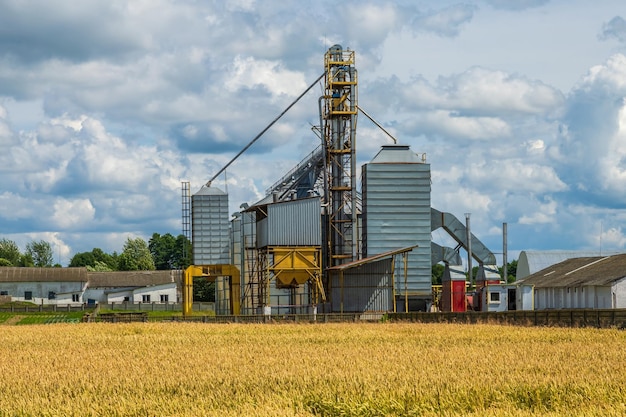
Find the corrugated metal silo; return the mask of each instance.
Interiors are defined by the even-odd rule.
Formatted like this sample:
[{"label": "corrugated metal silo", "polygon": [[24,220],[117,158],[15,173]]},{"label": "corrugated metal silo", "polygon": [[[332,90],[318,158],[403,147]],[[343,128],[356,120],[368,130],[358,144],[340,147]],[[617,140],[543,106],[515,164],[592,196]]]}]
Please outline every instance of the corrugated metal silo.
[{"label": "corrugated metal silo", "polygon": [[363,251],[366,257],[417,244],[416,248],[408,254],[407,281],[405,286],[403,261],[399,257],[396,266],[396,281],[395,285],[399,311],[404,309],[404,298],[406,294],[409,299],[409,310],[422,309],[431,298],[431,185],[430,166],[409,149],[408,145],[385,145],[369,164],[362,165]]},{"label": "corrugated metal silo", "polygon": [[217,188],[204,186],[195,194],[191,197],[192,213],[192,229],[193,261],[194,265],[231,264],[229,252],[229,228],[228,195]]}]

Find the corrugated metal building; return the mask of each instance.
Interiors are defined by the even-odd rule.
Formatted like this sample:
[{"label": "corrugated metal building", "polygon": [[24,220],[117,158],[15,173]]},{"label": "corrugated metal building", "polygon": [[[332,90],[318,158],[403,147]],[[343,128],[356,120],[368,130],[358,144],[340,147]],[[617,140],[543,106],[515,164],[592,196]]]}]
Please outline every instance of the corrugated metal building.
[{"label": "corrugated metal building", "polygon": [[617,308],[626,308],[626,254],[601,257],[585,257],[569,259],[530,275],[524,279],[517,282],[518,285],[532,285],[534,289],[534,305],[536,310],[549,309],[594,308],[604,309]]},{"label": "corrugated metal building", "polygon": [[[240,217],[233,221],[233,261],[242,266],[242,311],[249,314],[281,314],[308,313],[311,303],[311,289],[307,282],[311,273],[321,275],[321,202],[319,196],[303,199],[275,202],[270,198],[266,198],[241,212]],[[226,297],[218,285],[217,306],[221,306],[221,298]]]},{"label": "corrugated metal building", "polygon": [[[408,256],[408,282],[409,310],[424,309],[431,298],[431,184],[430,165],[426,163],[405,145],[385,145],[369,164],[362,165],[362,179],[363,251],[365,257],[404,247],[419,245]],[[404,298],[404,283],[396,282],[397,298]],[[401,260],[396,267],[402,272],[404,266]]]},{"label": "corrugated metal building", "polygon": [[333,312],[349,313],[360,312],[368,312],[381,313],[393,311],[392,264],[391,257],[377,261],[364,264],[356,268],[346,269],[342,275],[333,274],[331,278],[331,307]]},{"label": "corrugated metal building", "polygon": [[614,251],[603,252],[597,251],[573,251],[559,250],[537,251],[525,251],[520,252],[518,260],[516,277],[519,280],[551,266],[571,258],[590,257],[605,256],[619,254],[624,252]]},{"label": "corrugated metal building", "polygon": [[264,217],[257,212],[257,248],[272,246],[321,246],[321,204],[319,196],[302,199],[268,204],[265,210],[266,216]]}]

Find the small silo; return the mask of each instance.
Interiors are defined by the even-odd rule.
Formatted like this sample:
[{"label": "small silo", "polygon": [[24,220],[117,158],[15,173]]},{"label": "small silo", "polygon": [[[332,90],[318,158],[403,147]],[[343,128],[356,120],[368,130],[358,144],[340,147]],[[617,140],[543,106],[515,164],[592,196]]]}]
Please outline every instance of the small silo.
[{"label": "small silo", "polygon": [[229,246],[230,248],[228,197],[226,193],[215,187],[203,186],[198,192],[191,196],[193,261],[194,265],[230,264]]},{"label": "small silo", "polygon": [[432,299],[431,278],[431,184],[430,165],[412,151],[408,145],[385,145],[370,163],[362,166],[362,240],[364,257],[368,257],[396,249],[417,245],[408,255],[406,283],[404,277],[404,265],[401,257],[396,261],[395,278],[395,290],[398,311],[404,311],[405,301],[408,300],[409,311],[423,310]]}]

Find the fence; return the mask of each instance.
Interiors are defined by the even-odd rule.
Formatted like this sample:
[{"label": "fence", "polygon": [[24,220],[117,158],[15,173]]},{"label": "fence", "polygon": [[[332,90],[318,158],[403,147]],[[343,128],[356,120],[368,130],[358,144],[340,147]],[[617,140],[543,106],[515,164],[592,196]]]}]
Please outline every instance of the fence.
[{"label": "fence", "polygon": [[626,329],[626,309],[565,309],[561,310],[508,311],[504,312],[436,312],[391,313],[387,316],[390,320],[429,323],[464,323],[469,324],[480,323],[562,327],[579,327],[616,328]]},{"label": "fence", "polygon": [[[139,303],[121,302],[119,303],[99,304],[99,308],[104,310],[133,311],[182,311],[182,304],[178,303]],[[192,306],[192,311],[198,311],[215,312],[215,303],[211,302],[194,302]]]},{"label": "fence", "polygon": [[76,304],[60,305],[53,304],[39,305],[26,305],[13,304],[6,306],[0,306],[0,312],[5,312],[18,313],[25,312],[23,313],[34,312],[74,312],[92,310],[93,308],[84,304],[74,305]]}]

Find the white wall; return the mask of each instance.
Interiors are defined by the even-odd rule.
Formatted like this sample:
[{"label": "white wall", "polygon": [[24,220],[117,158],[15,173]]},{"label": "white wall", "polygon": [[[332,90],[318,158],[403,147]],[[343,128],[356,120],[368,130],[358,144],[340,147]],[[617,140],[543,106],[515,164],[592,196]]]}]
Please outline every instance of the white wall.
[{"label": "white wall", "polygon": [[[508,309],[508,288],[514,289],[516,287],[508,285],[494,284],[483,288],[481,292],[481,311],[494,311],[492,312],[507,311]],[[498,301],[494,301],[491,294],[499,294]]]},{"label": "white wall", "polygon": [[614,303],[614,308],[626,308],[626,278],[624,278],[619,281],[615,282],[612,288],[612,296]]},{"label": "white wall", "polygon": [[131,302],[137,303],[144,302],[143,300],[145,295],[150,295],[150,303],[161,303],[161,295],[167,295],[168,299],[168,303],[174,303],[177,301],[176,292],[176,283],[169,283],[155,286],[138,288],[132,291]]},{"label": "white wall", "polygon": [[530,311],[534,310],[535,303],[534,296],[534,286],[530,285],[518,285],[516,295],[517,298],[516,303],[517,310],[526,310]]},{"label": "white wall", "polygon": [[[28,301],[39,305],[42,304],[46,305],[59,304],[65,305],[70,304],[82,304],[82,295],[84,283],[80,282],[4,282],[0,284],[0,291],[6,291],[13,301]],[[25,300],[25,294],[28,290],[33,294],[31,300]],[[72,294],[77,294],[79,297],[79,302],[72,302]],[[55,298],[49,299],[49,292],[55,293]]]},{"label": "white wall", "polygon": [[535,288],[535,307],[537,310],[548,309],[569,309],[573,308],[592,309],[608,309],[613,308],[612,286],[583,286],[581,287],[562,287],[540,288]]}]

